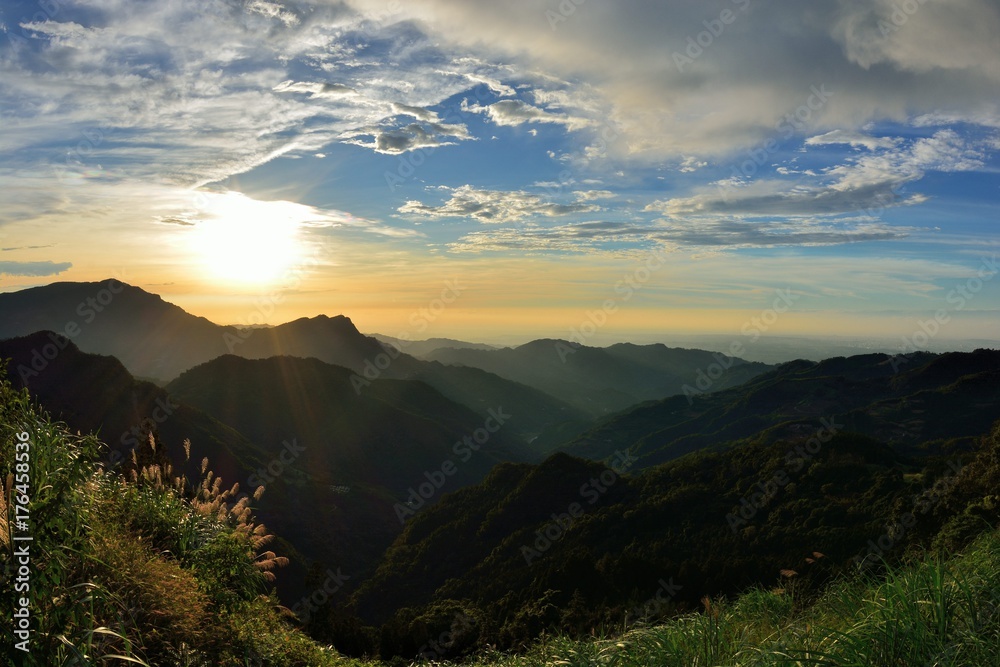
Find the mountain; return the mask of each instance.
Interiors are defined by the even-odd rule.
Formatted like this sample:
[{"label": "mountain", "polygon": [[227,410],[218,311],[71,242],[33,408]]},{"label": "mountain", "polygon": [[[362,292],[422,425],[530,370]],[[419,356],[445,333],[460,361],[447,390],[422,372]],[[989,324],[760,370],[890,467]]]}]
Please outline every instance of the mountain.
[{"label": "mountain", "polygon": [[496,346],[480,343],[476,343],[446,338],[433,338],[417,341],[398,338],[381,334],[368,334],[385,345],[390,345],[399,350],[418,358],[424,358],[429,354],[439,349],[446,348],[484,350],[498,349]]},{"label": "mountain", "polygon": [[204,318],[194,316],[152,294],[114,279],[85,283],[61,282],[0,295],[0,339],[24,336],[40,331],[53,331],[68,338],[84,351],[117,357],[135,376],[165,380],[174,377],[182,370],[225,353],[227,349],[223,333],[238,333],[233,329],[221,327]]},{"label": "mountain", "polygon": [[[134,378],[116,358],[81,352],[72,341],[48,331],[0,342],[0,359],[9,359],[5,373],[15,387],[27,387],[46,409],[78,432],[97,432],[118,456],[109,460],[127,462],[133,449],[145,457],[146,434],[152,429],[177,466],[184,466],[180,446],[185,437],[192,441],[193,458],[185,467],[192,478],[197,478],[202,457],[209,457],[213,471],[229,485],[237,481],[246,493],[262,484],[267,488],[256,513],[285,540],[279,551],[293,557],[293,566],[283,574],[279,591],[290,603],[305,590],[308,563],[335,569],[341,567],[357,579],[372,566],[402,528],[402,519],[410,518],[445,493],[483,478],[499,460],[525,460],[524,444],[502,427],[479,444],[475,432],[486,427],[485,420],[468,408],[451,402],[425,383],[377,379],[359,395],[353,388],[351,371],[313,359],[279,358],[252,360],[226,355],[188,371],[165,389]],[[410,488],[421,489],[429,478],[441,486],[407,504]]]},{"label": "mountain", "polygon": [[[414,619],[427,618],[436,610],[456,605],[466,616],[479,619],[485,642],[503,649],[519,647],[547,629],[585,634],[595,627],[621,627],[624,620],[643,616],[640,610],[666,583],[663,612],[697,608],[703,596],[735,595],[750,586],[773,584],[782,568],[793,568],[821,583],[835,572],[849,569],[852,559],[882,534],[896,507],[913,508],[913,498],[950,471],[905,463],[886,445],[851,433],[831,437],[808,463],[790,465],[786,457],[791,443],[757,444],[714,453],[701,453],[632,475],[625,457],[609,467],[558,453],[539,465],[501,464],[482,483],[457,491],[411,522],[386,553],[374,576],[354,592],[350,608],[368,622],[382,626],[383,636],[405,636]],[[822,566],[813,573],[803,560],[814,552],[823,553]]]},{"label": "mountain", "polygon": [[463,439],[487,428],[476,413],[447,399],[429,385],[417,381],[377,380],[364,392],[354,391],[352,371],[317,360],[283,356],[253,361],[227,354],[188,371],[166,386],[177,400],[188,403],[239,429],[253,440],[277,448],[281,442],[297,441],[299,458],[290,466],[308,472],[315,483],[337,486],[367,485],[387,488],[404,500],[409,487],[422,484],[424,470],[440,469],[442,462],[454,458],[457,469],[448,484],[451,489],[483,478],[497,462],[525,460],[525,445],[504,430],[506,413],[489,421],[489,436],[481,445],[473,441],[474,450]]},{"label": "mountain", "polygon": [[1000,352],[981,350],[972,353],[920,354],[904,359],[875,355],[786,364],[740,387],[695,398],[690,406],[683,396],[645,406],[612,418],[582,442],[605,464],[558,452],[539,465],[501,464],[482,482],[450,495],[409,523],[387,552],[373,577],[353,593],[350,608],[367,622],[381,626],[383,655],[389,646],[406,656],[418,625],[448,609],[477,620],[482,642],[503,649],[518,648],[545,630],[583,635],[598,627],[613,628],[641,616],[655,594],[661,614],[700,607],[703,597],[733,596],[753,586],[794,587],[796,597],[813,595],[835,576],[899,559],[911,548],[955,549],[1000,520],[995,488],[1000,475]]},{"label": "mountain", "polygon": [[625,448],[640,459],[639,466],[651,466],[697,451],[744,439],[759,438],[769,441],[815,432],[817,419],[825,419],[839,430],[849,430],[885,441],[902,452],[929,441],[944,439],[966,442],[985,431],[996,416],[994,409],[1000,402],[1000,351],[979,350],[971,353],[915,354],[907,358],[876,354],[834,358],[820,362],[794,361],[754,378],[741,386],[709,394],[674,397],[638,406],[604,421],[564,445],[561,450],[583,458],[604,459]]},{"label": "mountain", "polygon": [[64,421],[77,432],[97,434],[109,447],[108,462],[124,462],[144,441],[151,430],[163,440],[174,444],[177,452],[185,437],[197,443],[197,453],[210,458],[217,473],[232,481],[244,480],[246,472],[262,465],[270,458],[267,452],[238,431],[187,405],[178,403],[167,391],[149,382],[135,379],[118,359],[113,357],[84,353],[70,340],[55,333],[42,331],[28,336],[0,341],[0,359],[7,360],[5,374],[15,388],[25,388],[55,417]]},{"label": "mountain", "polygon": [[426,383],[451,400],[474,410],[485,418],[491,410],[501,409],[513,415],[508,429],[527,439],[532,439],[547,428],[566,422],[579,423],[583,416],[568,405],[539,390],[475,368],[461,368],[417,359],[409,354],[386,348],[376,339],[362,335],[347,316],[304,318],[270,328],[260,328],[237,334],[243,338],[232,339],[235,354],[250,359],[262,359],[282,355],[318,359],[353,371],[352,385],[356,393],[364,393],[374,379],[412,380]]},{"label": "mountain", "polygon": [[563,340],[541,339],[517,347],[489,350],[442,348],[429,353],[426,358],[447,364],[479,368],[504,378],[531,386],[563,400],[592,417],[605,416],[644,401],[660,399],[709,384],[714,391],[737,385],[772,368],[765,364],[748,362],[716,353],[668,347],[661,344],[645,345],[619,344],[604,348],[589,347]]},{"label": "mountain", "polygon": [[360,334],[349,319],[345,316],[304,318],[275,327],[238,328],[217,325],[204,318],[194,316],[156,295],[116,280],[89,283],[58,283],[0,295],[0,339],[26,335],[42,330],[51,330],[70,338],[83,350],[117,357],[134,375],[166,381],[199,364],[225,354],[236,354],[249,358],[263,358],[284,354],[306,357],[314,356],[334,364],[361,369],[365,360],[384,352],[379,342]]},{"label": "mountain", "polygon": [[478,412],[485,419],[489,411],[502,408],[515,416],[507,428],[530,440],[548,428],[565,423],[581,424],[585,416],[565,403],[538,390],[477,369],[456,368],[421,360],[395,350],[391,355],[379,341],[361,334],[350,319],[344,316],[303,318],[273,327],[260,327],[244,329],[218,325],[194,316],[148,292],[112,279],[95,283],[61,283],[0,295],[0,339],[27,335],[43,329],[64,334],[85,351],[117,357],[133,375],[167,382],[186,370],[228,353],[255,360],[283,355],[318,359],[356,372],[355,387],[362,390],[376,379],[420,380],[436,388],[447,397]]},{"label": "mountain", "polygon": [[485,419],[471,409],[451,401],[427,384],[416,381],[377,379],[358,393],[352,371],[311,358],[274,357],[254,361],[227,354],[183,373],[166,387],[171,395],[237,428],[273,453],[270,468],[256,474],[275,490],[264,495],[281,504],[281,511],[272,519],[262,506],[261,516],[300,551],[330,568],[342,567],[357,583],[367,573],[405,524],[445,494],[482,479],[499,461],[521,461],[529,457],[526,447],[508,427],[506,407],[494,411]]}]

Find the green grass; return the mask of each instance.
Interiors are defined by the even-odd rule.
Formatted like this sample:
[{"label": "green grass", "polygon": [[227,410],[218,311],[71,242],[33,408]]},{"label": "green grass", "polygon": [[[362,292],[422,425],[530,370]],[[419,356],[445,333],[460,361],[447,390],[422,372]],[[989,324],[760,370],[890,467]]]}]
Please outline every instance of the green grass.
[{"label": "green grass", "polygon": [[581,641],[559,637],[545,638],[522,655],[486,654],[468,664],[476,667],[583,666],[645,667],[652,666],[703,667],[726,666],[754,667],[822,665],[832,667],[980,667],[1000,665],[1000,534],[993,532],[981,538],[963,554],[946,560],[928,557],[879,576],[861,576],[834,584],[817,600],[800,609],[786,590],[752,590],[730,603],[710,601],[705,610],[681,616],[659,626],[634,629],[614,638],[597,638]]}]

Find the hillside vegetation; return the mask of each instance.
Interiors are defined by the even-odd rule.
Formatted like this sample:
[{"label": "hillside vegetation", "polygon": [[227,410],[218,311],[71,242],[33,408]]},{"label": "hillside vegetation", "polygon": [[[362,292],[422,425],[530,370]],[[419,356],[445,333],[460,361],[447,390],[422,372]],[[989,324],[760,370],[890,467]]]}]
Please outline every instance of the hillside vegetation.
[{"label": "hillside vegetation", "polygon": [[[103,444],[94,436],[76,434],[34,405],[32,395],[0,381],[0,567],[4,574],[0,604],[17,614],[24,596],[30,613],[30,656],[11,648],[6,665],[429,665],[452,661],[488,667],[507,665],[904,665],[979,666],[1000,664],[1000,533],[1000,424],[980,438],[929,441],[902,454],[884,443],[847,431],[816,432],[817,450],[802,442],[761,438],[694,455],[635,473],[627,451],[603,463],[557,454],[540,465],[500,464],[480,483],[451,494],[410,520],[373,577],[356,590],[349,609],[322,603],[334,593],[328,582],[312,581],[316,613],[294,615],[279,603],[273,588],[287,561],[271,551],[273,538],[256,516],[263,489],[242,487],[214,474],[192,443],[144,442],[124,465],[111,470],[101,463]],[[932,362],[895,381],[935,388],[945,381],[962,397],[982,364],[972,364],[967,375],[954,368],[956,357],[948,368]],[[15,619],[5,614],[4,643],[17,644]],[[24,536],[30,534],[28,577],[19,572]],[[27,495],[27,524],[17,508]]]},{"label": "hillside vegetation", "polygon": [[[19,609],[22,597],[29,601],[30,629],[25,652],[13,647],[25,637],[13,637],[5,653],[5,664],[44,665],[337,665],[346,663],[292,627],[268,587],[284,560],[265,548],[272,537],[253,517],[252,506],[264,490],[241,494],[238,485],[226,486],[202,462],[200,479],[190,480],[174,474],[157,443],[151,441],[140,455],[151,460],[127,477],[106,471],[96,462],[102,444],[92,436],[75,435],[34,407],[26,391],[14,391],[6,381],[0,383],[0,480],[4,481],[0,510],[0,561],[5,577],[0,601],[5,611]],[[11,618],[4,613],[6,645],[13,629]],[[28,518],[16,507],[27,495]],[[17,448],[26,432],[28,448]]]}]

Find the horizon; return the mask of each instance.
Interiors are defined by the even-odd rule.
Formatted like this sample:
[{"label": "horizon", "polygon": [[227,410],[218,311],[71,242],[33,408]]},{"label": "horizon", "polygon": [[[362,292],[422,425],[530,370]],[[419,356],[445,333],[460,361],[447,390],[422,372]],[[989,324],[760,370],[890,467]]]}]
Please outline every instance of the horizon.
[{"label": "horizon", "polygon": [[[930,320],[912,336],[904,339],[888,337],[804,333],[795,335],[771,333],[769,323],[775,323],[782,313],[750,317],[739,331],[727,333],[690,332],[620,333],[605,331],[594,311],[579,326],[560,332],[515,333],[497,334],[476,338],[443,333],[420,335],[414,327],[392,334],[370,328],[345,312],[329,312],[304,315],[285,321],[259,322],[281,302],[258,301],[249,318],[235,322],[216,321],[209,317],[192,312],[149,289],[114,278],[104,280],[82,283],[59,281],[35,287],[84,284],[100,286],[113,281],[142,291],[182,310],[189,315],[204,318],[216,326],[250,329],[274,328],[297,321],[321,318],[346,318],[361,335],[418,343],[440,339],[460,343],[483,344],[498,348],[512,348],[542,340],[564,341],[589,347],[604,348],[620,344],[647,345],[662,345],[673,348],[699,350],[721,353],[750,361],[778,364],[798,359],[816,361],[859,354],[878,353],[907,355],[918,350],[936,353],[967,352],[979,349],[997,349],[1000,345],[999,339],[967,338],[956,339],[935,335],[939,329],[929,329]],[[430,310],[424,310],[421,316],[425,321],[437,319]],[[740,352],[733,355],[734,346]]]},{"label": "horizon", "polygon": [[900,10],[890,3],[797,5],[727,0],[706,4],[573,2],[547,8],[517,0],[499,3],[324,1],[136,5],[18,0],[4,4],[0,25],[5,132],[0,144],[0,293],[57,281],[88,281],[115,274],[215,322],[276,324],[319,313],[344,312],[367,331],[486,341],[561,336],[600,320],[594,341],[736,335],[779,300],[786,302],[766,334],[910,340],[925,333],[932,348],[947,340],[998,340],[1000,167],[1000,54],[991,35],[1000,32],[1000,9],[972,0]]}]

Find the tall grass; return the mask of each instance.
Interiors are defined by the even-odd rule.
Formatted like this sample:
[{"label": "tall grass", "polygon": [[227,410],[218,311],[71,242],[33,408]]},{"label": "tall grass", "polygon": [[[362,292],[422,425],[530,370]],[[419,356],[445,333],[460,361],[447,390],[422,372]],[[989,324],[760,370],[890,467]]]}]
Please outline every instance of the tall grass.
[{"label": "tall grass", "polygon": [[1000,667],[1000,534],[993,532],[982,537],[962,555],[945,561],[933,555],[899,568],[891,568],[883,578],[865,574],[835,584],[805,609],[796,608],[787,589],[751,590],[730,603],[710,600],[702,611],[681,616],[659,626],[635,629],[613,638],[573,640],[562,637],[546,637],[523,655],[484,654],[470,664],[480,667],[519,667],[564,665],[570,667],[703,667],[784,667],[820,665],[834,667]]},{"label": "tall grass", "polygon": [[[96,463],[101,443],[93,437],[74,435],[34,406],[29,396],[0,380],[0,567],[5,574],[0,596],[4,611],[4,665],[222,665],[307,667],[352,664],[312,641],[289,623],[268,586],[285,560],[264,549],[271,536],[254,520],[251,505],[261,494],[237,496],[238,486],[224,488],[204,462],[200,479],[193,482],[174,472],[152,437],[142,459],[154,462],[133,469],[128,477],[105,471]],[[13,513],[16,433],[28,431],[31,443],[30,478],[30,608],[32,616],[30,655],[6,646],[15,594],[11,579],[17,530]]]}]

